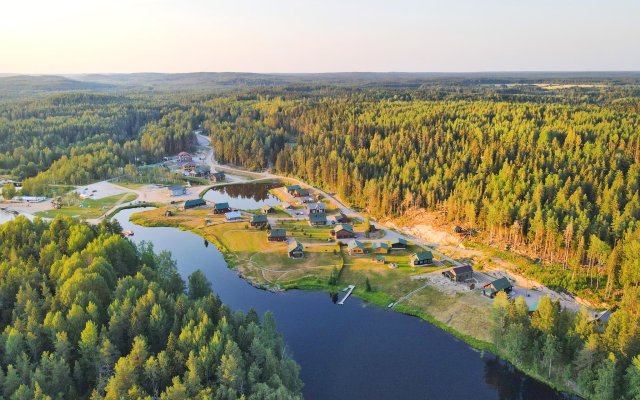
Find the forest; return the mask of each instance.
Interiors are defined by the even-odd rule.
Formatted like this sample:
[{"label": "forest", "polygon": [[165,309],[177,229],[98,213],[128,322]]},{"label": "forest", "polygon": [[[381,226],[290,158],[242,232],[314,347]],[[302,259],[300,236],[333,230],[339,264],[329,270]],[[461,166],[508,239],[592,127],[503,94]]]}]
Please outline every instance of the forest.
[{"label": "forest", "polygon": [[300,399],[302,384],[299,378],[299,366],[289,358],[281,336],[277,332],[273,316],[267,312],[261,321],[255,311],[234,312],[221,303],[202,272],[196,271],[184,282],[179,275],[175,263],[167,252],[155,253],[152,244],[143,242],[138,247],[120,236],[121,229],[117,222],[106,222],[93,226],[61,216],[49,223],[21,217],[0,226],[0,360],[0,398],[7,399],[153,399]]},{"label": "forest", "polygon": [[587,292],[604,300],[618,300],[625,285],[638,286],[638,265],[634,257],[624,255],[637,253],[640,230],[640,121],[638,114],[600,106],[469,101],[383,101],[337,100],[325,98],[318,100],[259,100],[235,101],[215,100],[205,103],[205,128],[210,132],[218,160],[254,169],[272,168],[278,173],[297,177],[336,193],[350,204],[381,218],[401,215],[411,209],[422,208],[443,213],[449,222],[481,230],[483,239],[490,243],[506,244],[513,250],[551,264],[554,268],[542,268],[536,273],[549,285],[577,292]]},{"label": "forest", "polygon": [[51,185],[64,184],[80,185],[99,179],[104,179],[121,175],[123,166],[159,161],[165,155],[192,149],[195,143],[192,131],[201,123],[198,113],[178,96],[165,98],[160,96],[152,98],[91,93],[54,94],[43,99],[24,100],[0,104],[0,175],[5,174],[24,181],[24,193],[37,195],[50,193]]}]

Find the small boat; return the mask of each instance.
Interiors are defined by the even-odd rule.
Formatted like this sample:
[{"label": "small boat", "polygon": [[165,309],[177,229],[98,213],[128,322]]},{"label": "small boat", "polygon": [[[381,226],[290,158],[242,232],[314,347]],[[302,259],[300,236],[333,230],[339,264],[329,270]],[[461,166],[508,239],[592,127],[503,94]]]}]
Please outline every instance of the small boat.
[{"label": "small boat", "polygon": [[130,230],[124,230],[126,231],[122,231],[122,235],[126,237],[133,236],[134,236],[134,232]]},{"label": "small boat", "polygon": [[388,304],[387,307],[388,308],[392,308],[395,304],[396,303],[392,302]]}]

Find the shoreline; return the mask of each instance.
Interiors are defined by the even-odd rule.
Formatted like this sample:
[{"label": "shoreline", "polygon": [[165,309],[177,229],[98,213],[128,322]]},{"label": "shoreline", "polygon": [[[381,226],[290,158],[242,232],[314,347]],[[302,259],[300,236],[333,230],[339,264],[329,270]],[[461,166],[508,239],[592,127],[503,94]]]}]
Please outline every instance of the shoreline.
[{"label": "shoreline", "polygon": [[[215,246],[221,252],[228,268],[235,271],[239,277],[255,288],[276,293],[291,290],[317,291],[330,294],[340,292],[340,287],[318,282],[318,278],[305,277],[293,280],[282,286],[278,285],[277,289],[268,285],[258,283],[250,277],[243,274],[237,267],[237,255],[229,249],[215,237],[207,234],[200,229],[188,227],[177,221],[173,224],[166,221],[162,223],[151,223],[142,216],[136,218],[129,218],[132,223],[145,227],[168,227],[190,232],[199,236]],[[518,366],[501,352],[491,343],[464,333],[441,321],[431,314],[424,310],[404,304],[393,307],[392,311],[421,319],[436,327],[461,340],[476,350],[483,352],[488,352],[511,364],[515,368],[526,375],[548,386],[561,393],[580,398],[580,394],[568,387],[548,380],[533,371]],[[367,292],[359,289],[354,291],[352,295],[367,303],[386,309],[389,302],[393,301],[392,295],[380,291]]]}]

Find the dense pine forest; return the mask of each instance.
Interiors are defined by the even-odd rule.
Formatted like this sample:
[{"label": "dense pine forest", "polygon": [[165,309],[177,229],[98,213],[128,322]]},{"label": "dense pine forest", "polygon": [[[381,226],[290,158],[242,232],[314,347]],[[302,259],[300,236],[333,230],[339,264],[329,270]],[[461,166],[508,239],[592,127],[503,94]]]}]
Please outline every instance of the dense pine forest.
[{"label": "dense pine forest", "polygon": [[120,228],[117,223],[104,222],[95,226],[60,217],[49,223],[38,220],[31,222],[22,217],[0,226],[0,360],[0,398],[21,400],[34,399],[188,399],[299,399],[302,385],[298,377],[299,367],[289,358],[272,316],[266,313],[262,322],[253,310],[246,314],[230,311],[212,292],[204,274],[198,271],[189,276],[186,286],[178,274],[175,263],[167,253],[155,254],[151,244],[142,244],[138,247],[120,236]]},{"label": "dense pine forest", "polygon": [[512,249],[555,264],[539,274],[550,285],[575,291],[593,291],[606,300],[619,298],[623,286],[640,284],[636,254],[640,245],[640,118],[638,113],[600,106],[468,101],[381,101],[339,100],[323,98],[318,100],[272,100],[232,102],[221,100],[205,103],[207,117],[204,124],[211,135],[218,160],[255,169],[272,168],[279,173],[298,177],[336,193],[349,203],[381,218],[400,215],[415,208],[443,211],[450,222],[481,230],[487,241],[507,242]]}]

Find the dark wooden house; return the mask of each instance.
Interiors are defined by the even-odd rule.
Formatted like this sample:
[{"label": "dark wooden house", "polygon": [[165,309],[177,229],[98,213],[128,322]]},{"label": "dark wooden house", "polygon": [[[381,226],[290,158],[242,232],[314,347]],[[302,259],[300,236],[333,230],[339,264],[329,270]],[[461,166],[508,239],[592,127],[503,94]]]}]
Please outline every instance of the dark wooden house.
[{"label": "dark wooden house", "polygon": [[267,225],[268,223],[268,219],[266,215],[262,214],[257,214],[259,215],[252,215],[251,219],[250,224],[253,227],[263,227]]},{"label": "dark wooden house", "polygon": [[311,213],[308,215],[308,219],[309,225],[314,226],[323,226],[327,224],[327,220],[326,215],[323,211],[322,213]]},{"label": "dark wooden house", "polygon": [[332,229],[330,233],[332,237],[336,239],[355,238],[355,234],[351,225],[347,224],[338,224],[340,225],[336,225],[334,229]]},{"label": "dark wooden house", "polygon": [[202,199],[198,198],[200,199],[194,199],[185,201],[184,206],[184,210],[207,205],[206,204],[206,201]]},{"label": "dark wooden house", "polygon": [[458,266],[442,272],[442,275],[446,277],[452,281],[459,282],[464,282],[472,278],[473,278],[473,268],[469,265],[461,265],[463,266]]},{"label": "dark wooden house", "polygon": [[286,233],[285,229],[272,229],[269,233],[268,237],[268,241],[286,241]]},{"label": "dark wooden house", "polygon": [[419,252],[415,253],[412,257],[411,262],[413,266],[420,266],[429,265],[433,264],[433,256],[431,252],[429,251],[422,251],[424,252]]},{"label": "dark wooden house", "polygon": [[388,254],[390,249],[390,247],[387,243],[381,242],[376,242],[372,244],[371,249],[372,253],[381,254]]},{"label": "dark wooden house", "polygon": [[483,294],[488,297],[492,298],[501,291],[508,293],[512,292],[513,286],[511,283],[505,276],[483,286]]},{"label": "dark wooden house", "polygon": [[230,209],[228,202],[222,202],[220,203],[215,203],[213,210],[214,214],[224,214],[231,211],[231,207]]},{"label": "dark wooden house", "polygon": [[294,239],[293,241],[289,243],[288,248],[288,257],[297,259],[305,257],[304,256],[304,249],[303,245],[296,240]]},{"label": "dark wooden house", "polygon": [[408,245],[407,241],[405,239],[401,238],[397,238],[390,241],[391,248],[395,250],[406,249]]}]

